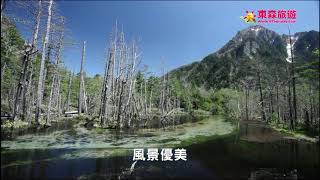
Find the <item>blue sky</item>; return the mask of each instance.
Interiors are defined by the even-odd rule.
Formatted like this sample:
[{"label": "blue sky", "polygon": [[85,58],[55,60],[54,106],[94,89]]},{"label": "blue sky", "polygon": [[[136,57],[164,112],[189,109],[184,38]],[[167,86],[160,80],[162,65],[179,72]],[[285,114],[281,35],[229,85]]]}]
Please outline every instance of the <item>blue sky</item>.
[{"label": "blue sky", "polygon": [[[200,60],[207,55],[216,51],[226,43],[240,30],[250,26],[241,21],[240,16],[245,15],[245,10],[254,11],[261,9],[269,10],[274,9],[278,10],[282,9],[286,10],[293,9],[297,11],[297,22],[290,25],[292,32],[315,30],[319,30],[319,1],[314,1],[300,2],[292,1],[282,2],[278,1],[258,2],[229,1],[225,2],[213,1],[196,2],[190,1],[176,1],[152,2],[142,1],[138,2],[128,1],[129,2],[122,1],[118,2],[114,1],[57,1],[57,6],[61,14],[65,16],[67,20],[67,27],[72,31],[72,38],[80,44],[83,40],[87,41],[87,52],[85,69],[90,76],[98,73],[102,74],[105,64],[105,50],[108,44],[109,35],[116,20],[123,25],[124,31],[129,39],[134,38],[140,38],[140,48],[142,52],[142,64],[149,65],[149,70],[156,73],[160,71],[161,63],[161,59],[164,60],[166,68],[171,69],[196,61]],[[81,57],[81,48],[66,48],[63,54],[65,65],[71,69],[78,71]],[[287,32],[287,24],[270,24],[265,26],[281,34]]]}]

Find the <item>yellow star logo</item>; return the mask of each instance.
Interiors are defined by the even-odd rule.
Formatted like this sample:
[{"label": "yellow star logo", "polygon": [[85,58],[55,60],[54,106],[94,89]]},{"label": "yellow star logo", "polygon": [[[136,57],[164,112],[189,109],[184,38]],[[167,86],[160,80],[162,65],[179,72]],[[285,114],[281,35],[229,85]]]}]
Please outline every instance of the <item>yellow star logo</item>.
[{"label": "yellow star logo", "polygon": [[253,10],[252,12],[246,11],[246,16],[242,17],[244,16],[239,17],[242,19],[247,23],[255,23],[256,22],[254,12]]}]

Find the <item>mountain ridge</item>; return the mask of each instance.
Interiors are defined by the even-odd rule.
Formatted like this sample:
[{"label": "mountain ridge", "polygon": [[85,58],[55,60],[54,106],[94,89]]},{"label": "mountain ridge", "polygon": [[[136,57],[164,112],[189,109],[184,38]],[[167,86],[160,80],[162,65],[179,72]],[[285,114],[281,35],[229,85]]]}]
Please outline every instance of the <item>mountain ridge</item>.
[{"label": "mountain ridge", "polygon": [[[289,35],[283,34],[281,35],[274,31],[260,25],[255,25],[238,31],[236,35],[218,50],[204,57],[201,61],[197,61],[186,65],[184,65],[169,72],[170,76],[178,79],[185,83],[195,84],[197,86],[205,86],[207,89],[212,88],[217,88],[228,87],[244,75],[242,74],[247,72],[241,72],[245,69],[250,69],[251,64],[262,64],[271,68],[285,68],[287,63],[290,63],[291,58],[288,49],[288,45],[290,48]],[[313,30],[311,31],[294,33],[291,37],[294,50],[294,56],[297,62],[301,63],[307,61],[312,56],[312,52],[317,48],[319,48],[319,32]]]}]

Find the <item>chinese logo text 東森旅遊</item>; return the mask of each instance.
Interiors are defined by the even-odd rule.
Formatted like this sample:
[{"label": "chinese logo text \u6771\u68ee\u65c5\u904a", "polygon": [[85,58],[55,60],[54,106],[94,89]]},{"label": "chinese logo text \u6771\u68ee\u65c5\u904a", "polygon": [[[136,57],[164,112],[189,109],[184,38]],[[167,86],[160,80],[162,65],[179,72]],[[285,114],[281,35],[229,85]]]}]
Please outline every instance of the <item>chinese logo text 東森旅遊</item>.
[{"label": "chinese logo text \u6771\u68ee\u65c5\u904a", "polygon": [[269,10],[262,9],[257,11],[258,13],[256,16],[255,11],[250,11],[252,12],[246,11],[246,16],[241,16],[240,18],[246,23],[252,24],[257,23],[294,23],[296,22],[297,14],[296,10],[291,10],[293,9],[287,10],[282,10],[284,9],[277,10],[273,10],[275,9]]}]

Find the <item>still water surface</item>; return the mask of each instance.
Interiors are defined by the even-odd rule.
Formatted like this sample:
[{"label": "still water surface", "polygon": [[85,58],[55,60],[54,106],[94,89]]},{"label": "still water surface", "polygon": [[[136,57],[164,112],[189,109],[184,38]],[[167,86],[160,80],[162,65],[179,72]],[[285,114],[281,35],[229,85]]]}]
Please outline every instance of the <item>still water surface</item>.
[{"label": "still water surface", "polygon": [[[187,121],[182,124],[178,123],[166,129],[159,129],[155,128],[121,132],[110,130],[98,130],[81,127],[71,128],[72,122],[63,123],[46,130],[27,132],[18,136],[14,133],[2,133],[1,150],[1,179],[7,180],[18,179],[151,179],[252,179],[258,175],[267,179],[273,178],[292,179],[316,179],[320,177],[319,170],[319,144],[293,140],[280,133],[276,132],[262,124],[257,122],[242,122],[237,126],[225,121],[220,117],[212,117],[197,121]],[[187,149],[187,161],[159,162],[137,161],[133,171],[130,175],[129,170],[132,164],[133,148],[151,148],[151,147],[160,149],[166,147]]]}]

